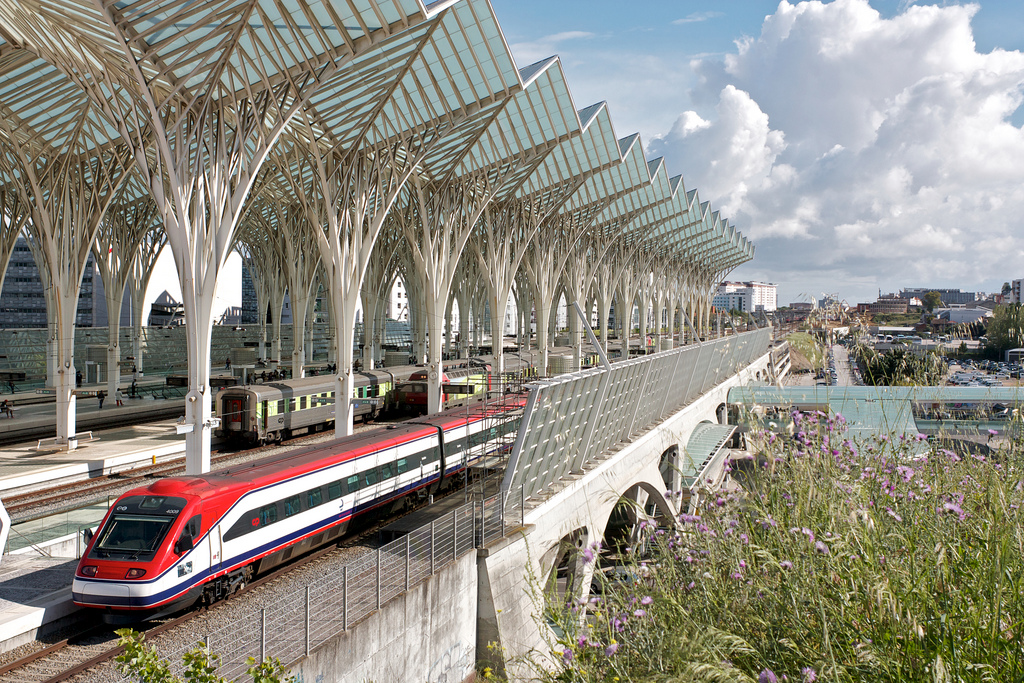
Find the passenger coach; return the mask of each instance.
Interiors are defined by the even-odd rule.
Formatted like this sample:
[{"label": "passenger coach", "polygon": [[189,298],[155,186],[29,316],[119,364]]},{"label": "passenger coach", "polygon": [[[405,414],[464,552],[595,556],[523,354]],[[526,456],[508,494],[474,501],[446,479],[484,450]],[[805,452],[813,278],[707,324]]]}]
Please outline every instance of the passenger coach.
[{"label": "passenger coach", "polygon": [[372,510],[405,505],[410,494],[443,484],[478,458],[500,448],[503,436],[518,430],[522,400],[517,394],[501,408],[478,406],[471,412],[441,413],[417,421],[375,429],[320,445],[195,477],[171,477],[125,493],[110,509],[80,561],[72,587],[73,600],[78,606],[99,609],[107,623],[126,623],[170,614],[203,598],[210,603],[244,586],[253,576],[313,548],[333,541],[343,534],[354,517]]}]

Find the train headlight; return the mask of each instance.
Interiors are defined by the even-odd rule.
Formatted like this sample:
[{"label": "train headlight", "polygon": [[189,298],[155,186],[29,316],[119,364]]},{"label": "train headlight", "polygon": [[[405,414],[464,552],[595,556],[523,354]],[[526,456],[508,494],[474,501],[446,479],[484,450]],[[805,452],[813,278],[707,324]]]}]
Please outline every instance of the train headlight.
[{"label": "train headlight", "polygon": [[132,568],[128,570],[125,576],[126,579],[138,579],[143,577],[146,573],[145,569],[136,568]]},{"label": "train headlight", "polygon": [[98,566],[86,566],[81,568],[81,575],[88,577],[95,577],[98,572]]}]

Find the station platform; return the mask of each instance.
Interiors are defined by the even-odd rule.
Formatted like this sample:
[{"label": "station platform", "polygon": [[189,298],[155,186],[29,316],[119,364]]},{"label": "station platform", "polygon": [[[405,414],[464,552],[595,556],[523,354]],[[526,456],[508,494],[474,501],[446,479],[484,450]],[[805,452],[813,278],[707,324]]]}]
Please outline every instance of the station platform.
[{"label": "station platform", "polygon": [[71,600],[71,584],[77,564],[77,559],[44,557],[25,555],[5,555],[0,566],[0,652],[6,652],[55,630],[80,611]]},{"label": "station platform", "polygon": [[[78,409],[78,434],[91,430],[92,440],[80,439],[78,447],[71,451],[45,445],[40,448],[37,439],[0,446],[0,496],[7,491],[74,478],[84,479],[125,469],[138,462],[160,459],[183,452],[185,439],[174,432],[175,418],[154,419],[169,414],[184,413],[183,400],[127,399],[123,408],[105,404],[101,410],[95,401]],[[54,427],[54,405],[26,406],[13,420],[0,415],[0,434],[11,433],[18,429]],[[114,422],[132,421],[135,425],[109,429],[101,427]]]}]

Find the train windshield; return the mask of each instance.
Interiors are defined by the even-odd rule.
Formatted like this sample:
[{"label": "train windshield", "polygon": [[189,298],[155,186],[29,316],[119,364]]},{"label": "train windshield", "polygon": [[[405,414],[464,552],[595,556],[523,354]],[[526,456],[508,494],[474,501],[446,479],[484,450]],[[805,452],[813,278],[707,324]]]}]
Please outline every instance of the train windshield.
[{"label": "train windshield", "polygon": [[116,503],[113,512],[99,533],[90,556],[95,558],[151,560],[166,537],[171,527],[186,503],[182,498],[156,496],[131,496]]}]

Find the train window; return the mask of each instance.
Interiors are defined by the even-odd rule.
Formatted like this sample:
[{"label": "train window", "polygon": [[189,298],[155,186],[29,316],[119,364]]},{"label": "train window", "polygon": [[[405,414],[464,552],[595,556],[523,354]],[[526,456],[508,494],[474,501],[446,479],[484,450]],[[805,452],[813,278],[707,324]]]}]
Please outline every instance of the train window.
[{"label": "train window", "polygon": [[329,397],[333,399],[335,395],[335,394],[333,391],[329,393]]},{"label": "train window", "polygon": [[288,401],[287,411],[290,412],[294,412],[296,408],[296,403],[295,398],[289,398]]},{"label": "train window", "polygon": [[389,479],[397,475],[396,469],[394,463],[388,463],[382,466],[382,479],[385,480]]},{"label": "train window", "polygon": [[377,468],[373,468],[375,469],[368,470],[362,473],[363,480],[364,482],[364,486],[371,486],[376,484],[379,480],[379,472]]},{"label": "train window", "polygon": [[336,500],[342,496],[342,483],[340,480],[329,483],[327,488],[328,490],[328,500]]},{"label": "train window", "polygon": [[268,505],[260,507],[258,512],[260,524],[262,527],[276,522],[278,517],[278,512],[276,502]]},{"label": "train window", "polygon": [[360,477],[359,475],[352,475],[347,478],[346,483],[346,490],[350,493],[357,491],[361,488]]},{"label": "train window", "polygon": [[301,512],[302,511],[301,502],[301,495],[295,495],[284,499],[284,517],[287,518]]},{"label": "train window", "polygon": [[306,409],[307,405],[307,398],[306,396],[302,396],[299,401],[299,410]]},{"label": "train window", "polygon": [[284,399],[282,399],[277,401],[276,415],[277,414],[279,415],[285,413],[285,403]]},{"label": "train window", "polygon": [[198,539],[201,534],[201,514],[191,517],[183,529],[183,533],[188,532],[193,539]]},{"label": "train window", "polygon": [[315,488],[306,492],[307,504],[307,508],[313,508],[322,504],[323,500],[323,495],[322,488]]},{"label": "train window", "polygon": [[222,537],[225,542],[244,535],[259,528],[259,518],[257,509],[242,515]]},{"label": "train window", "polygon": [[397,460],[397,474],[403,474],[409,470],[408,460],[404,458]]}]

